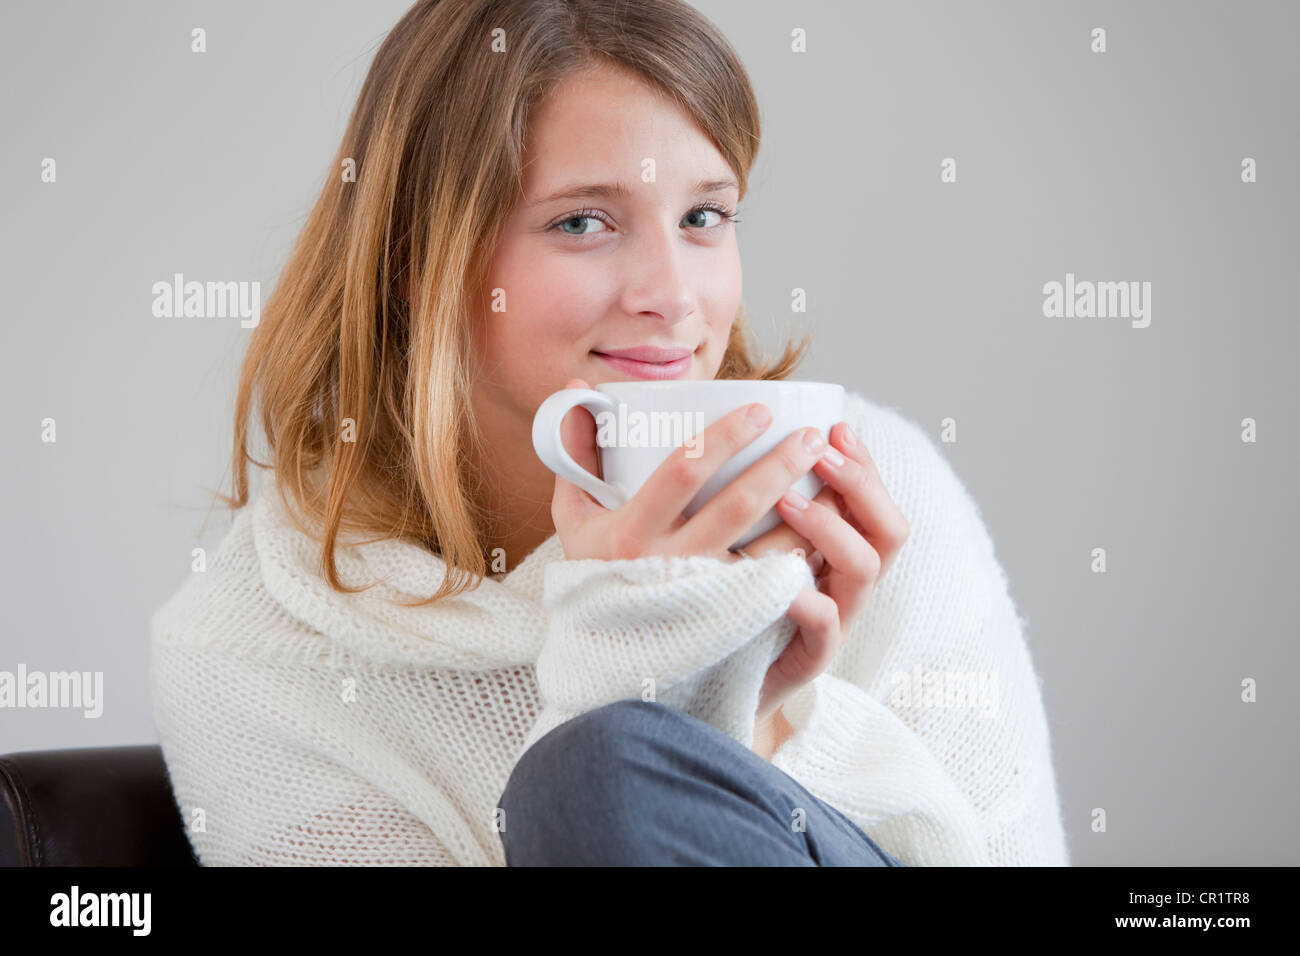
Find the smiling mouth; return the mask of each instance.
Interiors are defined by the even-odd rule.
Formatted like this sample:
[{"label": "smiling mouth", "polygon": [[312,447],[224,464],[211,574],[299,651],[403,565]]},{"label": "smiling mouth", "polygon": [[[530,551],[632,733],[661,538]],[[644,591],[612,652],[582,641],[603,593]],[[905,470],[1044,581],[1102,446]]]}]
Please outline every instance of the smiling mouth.
[{"label": "smiling mouth", "polygon": [[606,352],[599,350],[591,350],[591,354],[612,360],[629,361],[647,365],[671,365],[693,357],[697,354],[702,345],[688,350],[684,347],[652,346],[642,346],[617,350],[613,352]]},{"label": "smiling mouth", "polygon": [[627,358],[627,357],[611,355],[593,350],[591,354],[601,357],[612,359],[619,361],[634,361],[640,364],[659,366],[678,364],[691,356],[685,356],[670,361],[656,362]]},{"label": "smiling mouth", "polygon": [[687,375],[692,366],[695,355],[695,350],[678,358],[668,361],[639,360],[592,350],[591,354],[624,373],[640,379],[674,379]]}]

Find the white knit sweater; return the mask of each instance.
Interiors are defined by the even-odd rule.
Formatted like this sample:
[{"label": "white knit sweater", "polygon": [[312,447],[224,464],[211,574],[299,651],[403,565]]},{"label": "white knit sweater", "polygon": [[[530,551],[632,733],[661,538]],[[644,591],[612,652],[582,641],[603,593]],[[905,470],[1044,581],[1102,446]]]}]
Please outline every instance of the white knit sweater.
[{"label": "white knit sweater", "polygon": [[[704,719],[749,747],[763,675],[795,631],[784,610],[813,577],[804,561],[791,553],[732,563],[702,557],[568,561],[554,534],[501,579],[488,578],[475,590],[423,609],[396,606],[434,593],[443,564],[413,542],[350,544],[337,550],[340,573],[348,584],[384,581],[354,596],[335,593],[318,573],[319,545],[292,526],[269,482],[239,514],[204,572],[192,574],[152,618],[151,679],[155,719],[176,797],[196,853],[203,865],[504,865],[498,802],[512,767],[529,744],[567,718],[615,699],[651,697]],[[1065,865],[1068,861],[1041,692],[1006,581],[977,507],[941,453],[914,423],[849,391],[846,418],[867,446],[912,533],[830,667],[783,707],[795,731],[771,762],[843,812],[906,865]]]}]

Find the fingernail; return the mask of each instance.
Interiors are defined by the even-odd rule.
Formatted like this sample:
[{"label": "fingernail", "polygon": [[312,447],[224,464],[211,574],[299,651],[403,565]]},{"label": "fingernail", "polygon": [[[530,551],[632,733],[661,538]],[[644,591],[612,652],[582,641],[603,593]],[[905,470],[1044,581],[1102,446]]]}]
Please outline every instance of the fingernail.
[{"label": "fingernail", "polygon": [[843,443],[847,446],[852,446],[858,444],[858,441],[851,428],[846,425],[843,434]]},{"label": "fingernail", "polygon": [[832,467],[840,467],[845,463],[845,459],[832,447],[828,447],[823,456],[823,460],[827,461]]},{"label": "fingernail", "polygon": [[750,423],[756,427],[765,427],[771,422],[771,415],[768,409],[761,403],[750,404],[747,414]]},{"label": "fingernail", "polygon": [[783,496],[786,503],[795,508],[802,510],[806,509],[809,505],[810,501],[792,488]]},{"label": "fingernail", "polygon": [[810,429],[805,433],[804,442],[806,449],[810,452],[816,453],[821,451],[826,445],[825,439],[817,429]]}]

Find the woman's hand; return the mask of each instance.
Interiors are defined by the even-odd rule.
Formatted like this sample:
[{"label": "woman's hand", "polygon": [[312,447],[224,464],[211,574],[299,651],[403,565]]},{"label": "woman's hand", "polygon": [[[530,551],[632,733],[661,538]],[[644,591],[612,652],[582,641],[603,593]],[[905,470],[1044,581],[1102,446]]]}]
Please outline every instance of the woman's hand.
[{"label": "woman's hand", "polygon": [[845,421],[831,429],[831,445],[843,454],[826,453],[813,469],[827,484],[820,494],[800,508],[792,491],[776,505],[786,524],[755,540],[745,551],[759,557],[771,550],[810,546],[825,559],[805,551],[819,567],[819,588],[807,587],[790,605],[787,615],[799,628],[786,649],[767,671],[756,716],[756,751],[768,758],[793,731],[779,708],[802,685],[809,682],[826,669],[837,654],[854,620],[862,613],[881,576],[890,568],[909,535],[909,525],[890,497],[865,446],[853,434]]},{"label": "woman's hand", "polygon": [[[768,512],[788,489],[809,472],[828,446],[816,429],[801,429],[788,437],[742,473],[688,520],[684,509],[719,468],[766,430],[772,418],[758,424],[748,419],[748,405],[728,413],[701,433],[695,446],[675,448],[625,504],[617,509],[607,510],[576,485],[557,475],[551,513],[566,558],[616,560],[652,556],[707,556],[730,562],[746,559],[727,550],[731,544]],[[581,467],[599,476],[595,420],[583,410],[575,408],[563,419],[561,433],[565,447]],[[821,447],[807,447],[803,440],[809,433],[821,439]],[[565,388],[588,388],[584,380],[572,379]]]},{"label": "woman's hand", "polygon": [[[682,515],[687,505],[721,465],[754,440],[771,423],[753,424],[743,408],[728,413],[700,434],[703,453],[691,459],[683,446],[671,453],[629,501],[618,509],[607,510],[573,483],[557,476],[551,514],[567,559],[627,559],[653,555],[705,555],[728,561],[747,560],[727,548],[775,504],[785,523],[746,545],[746,554],[757,558],[776,550],[802,552],[820,585],[799,593],[786,614],[799,628],[786,649],[767,671],[755,720],[755,751],[768,758],[792,731],[779,708],[797,689],[820,674],[834,658],[847,631],[908,536],[908,524],[891,500],[864,446],[849,436],[847,422],[832,428],[832,444],[844,454],[844,465],[831,465],[827,444],[805,446],[805,435],[820,436],[816,429],[799,429],[738,477],[688,520]],[[593,474],[600,475],[595,422],[589,414],[569,414],[562,424],[562,442],[577,463]],[[788,504],[782,496],[813,467],[827,484],[805,511]],[[565,388],[589,388],[585,381],[573,378]]]}]

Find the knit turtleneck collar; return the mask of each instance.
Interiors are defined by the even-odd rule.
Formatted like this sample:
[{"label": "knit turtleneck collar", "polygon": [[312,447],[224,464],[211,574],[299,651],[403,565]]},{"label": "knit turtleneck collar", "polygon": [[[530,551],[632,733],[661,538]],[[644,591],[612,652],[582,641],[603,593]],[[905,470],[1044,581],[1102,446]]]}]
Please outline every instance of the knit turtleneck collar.
[{"label": "knit turtleneck collar", "polygon": [[545,637],[545,616],[542,606],[544,566],[565,556],[557,535],[551,535],[499,581],[488,576],[474,589],[425,607],[408,608],[396,603],[423,600],[435,592],[447,572],[444,561],[412,542],[395,539],[336,546],[335,557],[340,579],[348,586],[375,585],[352,595],[335,591],[319,572],[320,542],[300,531],[287,514],[272,479],[264,482],[250,508],[253,539],[267,593],[290,615],[332,639],[338,649],[370,664],[480,669],[535,662]]}]

